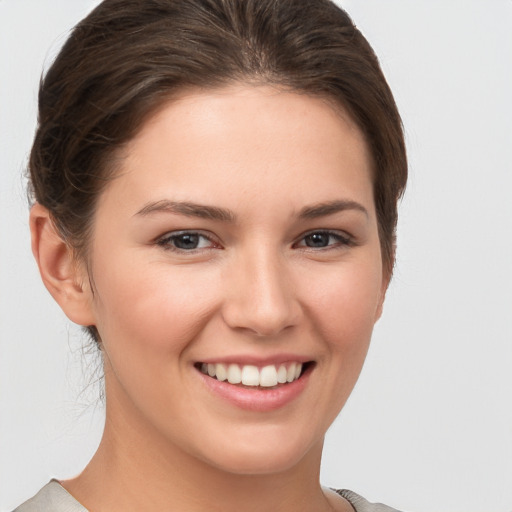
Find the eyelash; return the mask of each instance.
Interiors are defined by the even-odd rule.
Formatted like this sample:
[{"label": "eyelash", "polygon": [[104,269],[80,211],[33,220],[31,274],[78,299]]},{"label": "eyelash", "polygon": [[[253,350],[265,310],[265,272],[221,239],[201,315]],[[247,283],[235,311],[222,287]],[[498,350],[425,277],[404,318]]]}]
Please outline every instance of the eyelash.
[{"label": "eyelash", "polygon": [[[183,253],[193,253],[200,250],[218,248],[219,246],[208,236],[203,233],[195,231],[180,231],[168,233],[156,241],[156,245],[160,246],[165,250]],[[176,247],[173,243],[188,236],[189,237],[196,237],[208,241],[210,247],[195,247],[191,249],[187,249]]]},{"label": "eyelash", "polygon": [[318,251],[319,250],[329,250],[338,248],[343,247],[351,247],[355,245],[355,240],[349,235],[345,233],[341,233],[337,231],[323,230],[313,230],[301,236],[299,242],[305,242],[306,239],[315,235],[329,236],[329,239],[332,239],[336,240],[336,243],[329,244],[325,246],[319,247],[315,247],[309,246],[305,244],[301,245],[299,243],[293,244],[306,250]]},{"label": "eyelash", "polygon": [[[197,231],[179,231],[169,233],[158,239],[155,243],[165,250],[181,253],[192,253],[203,250],[216,249],[222,247],[211,239],[211,237]],[[342,247],[352,247],[356,244],[353,238],[349,235],[335,231],[325,230],[315,230],[302,234],[299,241],[294,243],[293,246],[305,250],[315,251],[326,250],[330,250]],[[178,247],[174,244],[179,240],[186,237],[196,237],[200,240],[202,239],[208,241],[209,247],[195,247],[188,249],[182,247]],[[328,236],[328,241],[335,240],[335,243],[328,243],[328,245],[317,247],[307,245],[306,238],[316,236]]]}]

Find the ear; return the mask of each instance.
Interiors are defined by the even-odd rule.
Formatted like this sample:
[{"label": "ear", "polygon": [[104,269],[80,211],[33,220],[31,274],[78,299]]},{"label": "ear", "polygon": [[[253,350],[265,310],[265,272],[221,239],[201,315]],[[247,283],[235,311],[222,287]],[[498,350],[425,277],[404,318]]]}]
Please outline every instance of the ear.
[{"label": "ear", "polygon": [[380,293],[376,310],[375,319],[375,323],[379,320],[382,315],[383,310],[383,306],[385,299],[387,290],[388,290],[392,275],[392,270],[394,266],[395,257],[395,253],[393,251],[393,257],[392,262],[388,268],[384,267],[382,273],[382,279]]},{"label": "ear", "polygon": [[92,294],[87,273],[77,262],[72,249],[61,237],[56,229],[47,209],[37,203],[31,208],[30,217],[30,224],[32,247],[32,251],[38,265],[43,282],[50,293],[70,320],[82,326],[95,325],[92,304]]},{"label": "ear", "polygon": [[389,278],[383,277],[380,294],[379,297],[375,315],[375,319],[374,322],[377,322],[380,318],[382,314],[383,310],[383,306],[386,294],[387,289],[389,284]]}]

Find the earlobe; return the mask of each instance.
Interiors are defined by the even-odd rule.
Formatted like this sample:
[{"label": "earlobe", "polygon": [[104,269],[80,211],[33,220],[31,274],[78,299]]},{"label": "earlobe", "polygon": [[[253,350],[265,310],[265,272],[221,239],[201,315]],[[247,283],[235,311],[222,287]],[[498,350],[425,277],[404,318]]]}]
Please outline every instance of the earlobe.
[{"label": "earlobe", "polygon": [[42,279],[47,289],[71,321],[84,326],[95,325],[94,317],[92,309],[92,295],[85,271],[80,268],[75,259],[72,248],[61,238],[46,208],[37,203],[31,208],[30,217],[30,223],[32,251],[37,262]]}]

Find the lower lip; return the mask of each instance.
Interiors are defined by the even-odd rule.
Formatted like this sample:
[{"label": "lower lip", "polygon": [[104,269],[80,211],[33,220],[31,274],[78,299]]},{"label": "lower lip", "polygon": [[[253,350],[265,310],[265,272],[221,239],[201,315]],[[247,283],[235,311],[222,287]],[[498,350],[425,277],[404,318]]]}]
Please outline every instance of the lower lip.
[{"label": "lower lip", "polygon": [[266,389],[259,387],[242,387],[230,384],[226,381],[219,381],[195,369],[211,392],[239,408],[250,411],[261,412],[268,412],[277,410],[285,406],[294,400],[302,393],[306,386],[313,368],[308,368],[299,378],[291,383],[284,384],[272,389]]}]

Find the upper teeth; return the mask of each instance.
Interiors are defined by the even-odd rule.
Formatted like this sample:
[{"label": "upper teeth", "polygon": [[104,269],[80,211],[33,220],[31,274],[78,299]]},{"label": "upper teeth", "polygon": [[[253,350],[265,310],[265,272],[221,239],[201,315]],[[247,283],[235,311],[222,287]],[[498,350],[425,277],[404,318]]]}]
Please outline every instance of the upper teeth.
[{"label": "upper teeth", "polygon": [[260,368],[253,365],[246,365],[215,363],[201,364],[201,372],[220,381],[227,381],[232,384],[237,384],[241,383],[248,386],[254,386],[271,387],[288,382],[289,383],[299,378],[302,370],[302,363],[292,363],[277,365],[270,365]]}]

